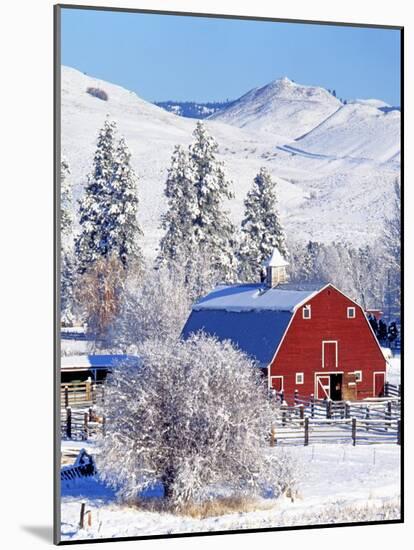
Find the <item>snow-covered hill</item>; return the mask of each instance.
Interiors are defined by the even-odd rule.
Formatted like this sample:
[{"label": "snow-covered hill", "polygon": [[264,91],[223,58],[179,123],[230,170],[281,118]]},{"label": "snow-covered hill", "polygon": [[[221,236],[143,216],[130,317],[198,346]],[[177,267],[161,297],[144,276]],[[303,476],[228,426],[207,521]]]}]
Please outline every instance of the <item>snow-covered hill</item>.
[{"label": "snow-covered hill", "polygon": [[253,89],[234,102],[228,108],[213,114],[210,118],[240,127],[258,130],[263,130],[292,139],[297,138],[313,129],[342,106],[341,102],[324,88],[299,85],[285,77],[274,81],[260,88]]},{"label": "snow-covered hill", "polygon": [[[225,163],[225,171],[232,180],[235,199],[228,203],[234,223],[239,224],[243,213],[243,200],[260,166],[266,166],[279,184],[280,207],[288,235],[295,238],[320,240],[345,239],[358,243],[373,239],[381,230],[381,221],[389,211],[393,182],[399,171],[398,111],[382,112],[378,105],[360,103],[342,107],[339,101],[325,90],[301,86],[283,80],[281,88],[294,88],[292,110],[279,110],[274,123],[281,133],[267,132],[269,118],[259,109],[254,123],[253,110],[250,123],[240,127],[218,118],[207,119],[205,123],[220,145],[219,156]],[[82,192],[92,161],[98,133],[107,115],[115,119],[131,150],[133,165],[139,177],[140,220],[145,232],[143,245],[147,255],[153,258],[161,234],[159,217],[165,208],[163,191],[171,154],[176,144],[189,145],[196,121],[178,116],[140,99],[136,94],[116,85],[96,79],[71,68],[62,67],[62,149],[69,162],[77,196]],[[107,95],[107,101],[86,93],[89,87],[102,89]],[[305,136],[296,142],[291,138]],[[307,89],[310,99],[306,100]]]},{"label": "snow-covered hill", "polygon": [[297,141],[299,148],[304,149],[308,152],[339,157],[347,157],[373,159],[386,162],[400,152],[400,112],[396,110],[387,110],[388,105],[381,103],[356,101],[343,106],[331,116],[302,138]]}]

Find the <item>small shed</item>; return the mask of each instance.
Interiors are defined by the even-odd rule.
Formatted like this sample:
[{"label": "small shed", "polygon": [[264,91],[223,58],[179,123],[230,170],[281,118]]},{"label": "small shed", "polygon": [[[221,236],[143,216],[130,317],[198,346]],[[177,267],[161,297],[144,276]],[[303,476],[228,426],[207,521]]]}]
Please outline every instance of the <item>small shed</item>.
[{"label": "small shed", "polygon": [[117,354],[96,354],[94,355],[77,355],[63,356],[61,359],[61,382],[65,383],[77,381],[85,381],[89,378],[94,382],[98,382],[104,380],[109,372],[116,366],[120,364],[129,364],[134,366],[138,366],[139,360],[138,356]]}]

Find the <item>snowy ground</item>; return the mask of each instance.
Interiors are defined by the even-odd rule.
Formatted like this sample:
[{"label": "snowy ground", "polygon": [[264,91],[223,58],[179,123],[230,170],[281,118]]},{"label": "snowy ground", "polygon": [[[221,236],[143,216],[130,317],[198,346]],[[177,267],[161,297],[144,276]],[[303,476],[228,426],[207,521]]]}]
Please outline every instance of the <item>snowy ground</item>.
[{"label": "snowy ground", "polygon": [[[117,504],[114,493],[94,479],[85,479],[65,483],[62,488],[62,540],[93,538],[105,538],[208,531],[278,527],[290,525],[305,525],[390,519],[399,519],[400,478],[400,448],[396,445],[377,445],[353,447],[349,445],[314,445],[316,446],[292,448],[291,452],[300,462],[301,477],[298,483],[298,496],[293,503],[286,496],[276,501],[266,500],[261,502],[258,510],[201,519],[196,519],[164,513],[150,512]],[[78,530],[80,504],[84,500],[87,508],[92,511],[92,527],[85,530]]]}]

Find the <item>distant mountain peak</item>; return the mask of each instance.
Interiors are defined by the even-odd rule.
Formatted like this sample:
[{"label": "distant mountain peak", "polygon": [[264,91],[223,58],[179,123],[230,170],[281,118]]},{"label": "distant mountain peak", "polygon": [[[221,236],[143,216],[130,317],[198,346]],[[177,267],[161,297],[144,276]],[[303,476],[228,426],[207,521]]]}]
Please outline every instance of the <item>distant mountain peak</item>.
[{"label": "distant mountain peak", "polygon": [[292,139],[297,138],[315,127],[341,107],[342,103],[330,92],[322,87],[299,84],[284,76],[261,87],[254,88],[233,102],[228,107],[213,114],[210,118],[219,120],[237,126],[263,130]]}]

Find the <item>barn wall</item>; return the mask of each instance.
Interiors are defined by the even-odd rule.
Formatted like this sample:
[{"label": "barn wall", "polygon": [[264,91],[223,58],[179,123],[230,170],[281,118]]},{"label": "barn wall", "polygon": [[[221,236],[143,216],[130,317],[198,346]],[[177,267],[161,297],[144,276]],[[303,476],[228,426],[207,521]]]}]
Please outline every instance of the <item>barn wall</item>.
[{"label": "barn wall", "polygon": [[[308,396],[315,392],[315,373],[321,373],[327,371],[322,366],[322,342],[331,340],[338,341],[338,366],[328,370],[347,373],[357,371],[362,371],[362,381],[356,383],[356,398],[361,399],[374,396],[374,372],[385,372],[386,364],[383,355],[367,322],[362,308],[356,305],[356,317],[352,319],[347,319],[347,308],[356,304],[332,287],[328,287],[307,302],[311,307],[311,319],[302,319],[302,307],[298,308],[277,353],[270,366],[270,376],[283,376],[285,394],[289,402],[296,388],[300,395]],[[296,372],[304,373],[304,384],[296,384]]]}]

